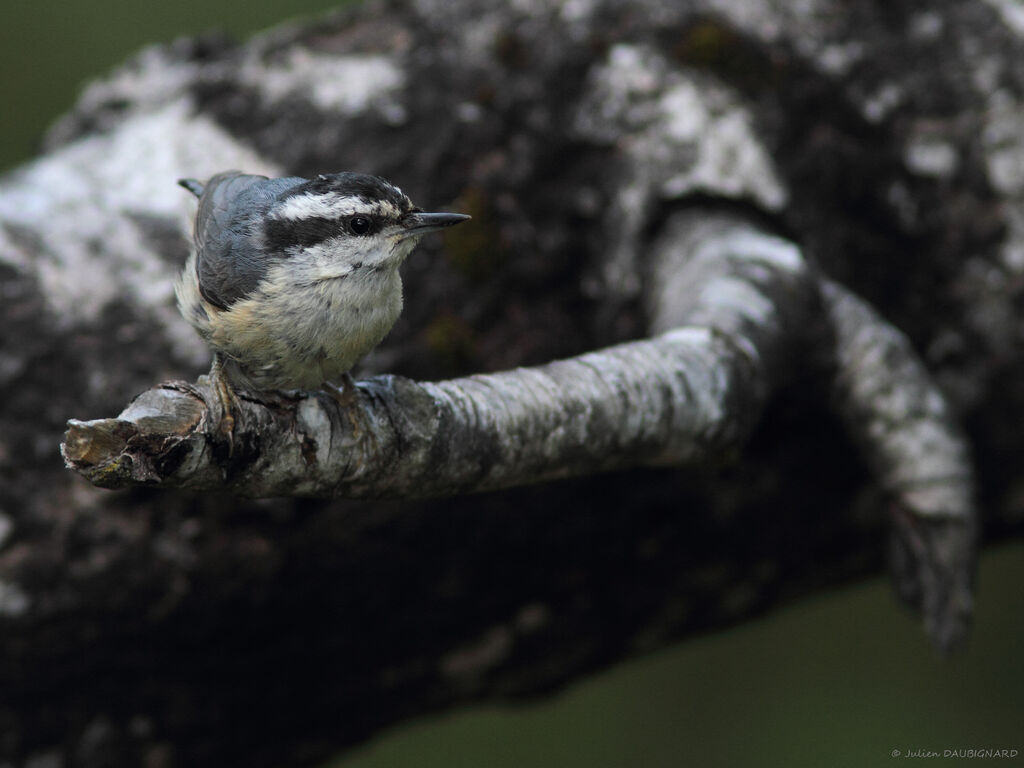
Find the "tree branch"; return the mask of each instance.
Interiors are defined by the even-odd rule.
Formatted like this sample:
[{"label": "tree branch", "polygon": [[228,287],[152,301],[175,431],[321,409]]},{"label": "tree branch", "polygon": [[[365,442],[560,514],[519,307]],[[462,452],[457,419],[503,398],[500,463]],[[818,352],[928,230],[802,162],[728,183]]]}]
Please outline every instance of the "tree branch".
[{"label": "tree branch", "polygon": [[840,415],[893,503],[892,572],[899,595],[923,614],[927,633],[939,649],[951,650],[964,642],[973,612],[973,588],[977,559],[979,522],[974,500],[974,475],[967,446],[947,402],[912,349],[908,339],[888,324],[867,304],[832,281],[825,280],[821,288],[828,319],[835,334],[833,396]]},{"label": "tree branch", "polygon": [[196,385],[172,383],[141,393],[116,420],[71,421],[62,449],[67,465],[104,488],[147,483],[197,489],[224,489],[247,496],[421,497],[475,492],[635,466],[694,464],[739,448],[760,415],[765,398],[779,383],[795,351],[810,342],[800,328],[818,313],[830,332],[814,336],[825,348],[816,358],[829,360],[836,407],[897,507],[900,594],[924,612],[928,633],[945,650],[963,641],[971,614],[977,528],[972,500],[972,473],[966,449],[943,398],[904,338],[864,303],[831,281],[816,282],[796,246],[731,214],[697,209],[673,215],[653,245],[648,300],[654,337],[535,367],[433,383],[388,376],[360,383],[357,404],[347,412],[323,392],[244,397],[230,446],[219,431],[219,400],[204,376]]},{"label": "tree branch", "polygon": [[665,260],[653,285],[687,285],[677,293],[660,289],[652,303],[655,327],[681,326],[647,340],[629,343],[541,366],[433,383],[383,376],[360,383],[357,406],[345,414],[334,399],[317,393],[243,397],[231,447],[219,433],[219,402],[204,376],[196,385],[168,384],[141,394],[115,419],[70,422],[62,450],[68,465],[102,487],[114,488],[136,483],[200,489],[227,489],[246,496],[422,497],[487,490],[632,466],[675,465],[704,461],[723,451],[737,449],[758,418],[766,394],[775,385],[768,372],[781,370],[779,358],[794,338],[785,319],[797,315],[795,294],[808,291],[807,270],[796,247],[733,219],[713,215],[715,230],[690,232],[691,215],[664,247],[679,257]]}]

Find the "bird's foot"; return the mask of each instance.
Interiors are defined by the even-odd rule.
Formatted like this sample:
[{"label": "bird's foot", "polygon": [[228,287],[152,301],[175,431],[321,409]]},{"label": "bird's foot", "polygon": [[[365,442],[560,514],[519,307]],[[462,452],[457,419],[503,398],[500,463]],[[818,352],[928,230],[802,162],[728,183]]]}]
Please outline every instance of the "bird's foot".
[{"label": "bird's foot", "polygon": [[216,393],[220,407],[220,416],[217,428],[217,433],[227,444],[229,457],[233,454],[236,417],[241,411],[241,406],[237,395],[224,370],[223,363],[219,355],[215,355],[214,362],[210,372],[210,380]]},{"label": "bird's foot", "polygon": [[361,435],[361,429],[355,415],[355,408],[357,403],[358,391],[354,381],[349,373],[344,373],[340,380],[340,388],[326,382],[322,386],[323,390],[334,399],[346,414],[352,426],[353,436],[357,438]]}]

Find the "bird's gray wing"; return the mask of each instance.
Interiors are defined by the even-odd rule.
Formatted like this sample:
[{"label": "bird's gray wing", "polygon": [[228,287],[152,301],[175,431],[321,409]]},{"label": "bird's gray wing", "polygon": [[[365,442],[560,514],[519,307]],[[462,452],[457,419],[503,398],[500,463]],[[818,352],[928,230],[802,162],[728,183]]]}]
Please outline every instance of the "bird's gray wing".
[{"label": "bird's gray wing", "polygon": [[248,294],[255,288],[267,268],[258,251],[258,242],[254,242],[253,228],[261,219],[269,203],[269,194],[259,194],[261,185],[266,185],[269,181],[266,176],[243,174],[234,170],[214,175],[203,188],[195,220],[194,239],[197,252],[197,270],[201,295],[213,305],[225,309]]}]

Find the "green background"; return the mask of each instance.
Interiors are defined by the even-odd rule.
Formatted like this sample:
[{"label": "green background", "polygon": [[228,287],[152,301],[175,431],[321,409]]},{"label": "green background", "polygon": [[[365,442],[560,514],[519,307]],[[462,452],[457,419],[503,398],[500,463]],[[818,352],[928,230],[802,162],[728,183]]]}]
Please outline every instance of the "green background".
[{"label": "green background", "polygon": [[189,0],[169,2],[133,2],[126,0],[5,0],[0,15],[0,70],[2,74],[0,141],[0,168],[7,168],[37,152],[41,135],[52,120],[70,107],[85,81],[106,72],[148,43],[168,42],[180,36],[219,30],[240,38],[300,14],[321,12],[338,6],[337,0],[290,0],[286,3],[263,0]]},{"label": "green background", "polygon": [[[896,605],[885,582],[878,579],[782,609],[760,621],[698,639],[620,665],[530,705],[465,710],[403,724],[336,761],[334,768],[547,766],[601,768],[616,766],[859,766],[913,764],[1024,765],[1024,543],[989,550],[982,563],[978,624],[966,655],[939,661],[928,648],[916,621]],[[241,37],[297,14],[322,11],[334,3],[300,0],[285,3],[217,1],[167,3],[43,1],[7,3],[0,31],[3,117],[0,126],[0,168],[8,169],[32,156],[47,125],[71,104],[84,81],[108,70],[144,44],[215,29]],[[892,751],[966,749],[1018,749],[1016,760],[893,758]]]}]

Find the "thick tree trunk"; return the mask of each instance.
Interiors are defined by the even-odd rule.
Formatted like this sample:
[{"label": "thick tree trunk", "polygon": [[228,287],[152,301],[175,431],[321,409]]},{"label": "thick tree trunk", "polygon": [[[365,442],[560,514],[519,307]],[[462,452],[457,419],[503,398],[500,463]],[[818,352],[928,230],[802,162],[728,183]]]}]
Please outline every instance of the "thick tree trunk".
[{"label": "thick tree trunk", "polygon": [[[918,11],[818,1],[794,10],[745,2],[367,4],[318,24],[283,29],[236,48],[214,39],[151,49],[89,91],[53,131],[47,154],[0,182],[0,282],[2,305],[0,464],[0,764],[50,757],[53,765],[271,766],[309,763],[404,716],[483,697],[534,695],[601,666],[881,568],[889,519],[896,523],[898,583],[943,647],[961,639],[970,610],[976,496],[989,538],[1017,534],[1022,410],[1020,324],[1015,315],[1024,273],[1024,33],[1003,3],[932,2]],[[209,354],[173,308],[172,283],[187,254],[188,198],[173,181],[234,167],[271,174],[356,170],[388,176],[422,204],[470,212],[474,222],[421,249],[406,266],[406,314],[363,371],[397,375],[364,383],[356,421],[313,395],[246,399],[239,451],[226,452],[209,433],[204,383],[153,386],[201,373]],[[102,491],[64,468],[56,448],[71,417],[65,457],[100,485],[165,482],[194,492],[145,488]],[[425,496],[421,501],[242,500],[229,495]]]}]

